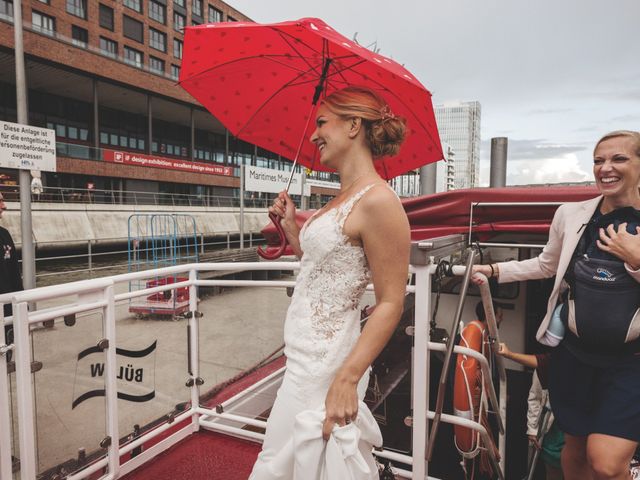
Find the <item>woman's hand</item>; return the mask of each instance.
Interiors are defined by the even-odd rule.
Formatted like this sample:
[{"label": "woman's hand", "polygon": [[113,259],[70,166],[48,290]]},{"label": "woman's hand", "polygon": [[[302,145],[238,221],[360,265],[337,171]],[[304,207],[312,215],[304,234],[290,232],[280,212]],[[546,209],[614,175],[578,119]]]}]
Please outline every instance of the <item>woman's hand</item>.
[{"label": "woman's hand", "polygon": [[626,231],[627,223],[621,223],[616,230],[613,224],[609,225],[606,229],[602,228],[599,229],[599,240],[597,240],[597,244],[600,249],[604,251],[612,254],[624,261],[634,270],[640,269],[640,227],[636,227],[637,235],[632,235]]},{"label": "woman's hand", "polygon": [[269,212],[274,213],[280,217],[283,221],[283,226],[286,222],[288,224],[295,223],[295,213],[296,209],[293,201],[286,191],[281,191],[275,199],[271,207],[269,207]]},{"label": "woman's hand", "polygon": [[496,272],[494,267],[493,271],[491,265],[472,265],[472,271],[471,282],[477,285],[482,285],[485,280],[480,276],[475,274],[479,273],[482,274],[487,278],[491,278],[492,274]]},{"label": "woman's hand", "polygon": [[506,358],[510,358],[510,356],[511,352],[506,344],[507,343],[501,342],[499,345],[499,349],[496,353]]},{"label": "woman's hand", "polygon": [[351,380],[337,376],[332,383],[328,391],[325,403],[326,414],[323,426],[323,439],[328,440],[335,424],[339,426],[343,426],[350,423],[356,419],[358,411],[358,405],[359,401],[357,391],[357,381]]}]

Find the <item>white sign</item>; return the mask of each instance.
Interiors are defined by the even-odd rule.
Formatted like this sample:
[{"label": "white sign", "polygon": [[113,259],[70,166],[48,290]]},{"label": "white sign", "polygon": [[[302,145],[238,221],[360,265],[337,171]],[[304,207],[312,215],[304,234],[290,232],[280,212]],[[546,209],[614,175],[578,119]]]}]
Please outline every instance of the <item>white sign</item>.
[{"label": "white sign", "polygon": [[322,180],[314,179],[308,179],[310,178],[306,179],[306,185],[318,187],[334,189],[340,189],[341,187],[339,183]]},{"label": "white sign", "polygon": [[[291,172],[250,166],[245,166],[245,191],[252,191],[274,193],[278,193],[285,190]],[[294,174],[291,183],[289,190],[289,194],[296,195],[300,195],[303,178],[303,174]],[[310,195],[310,186],[305,184],[305,196]]]},{"label": "white sign", "polygon": [[56,172],[56,145],[55,130],[8,122],[0,121],[0,167],[7,168]]}]

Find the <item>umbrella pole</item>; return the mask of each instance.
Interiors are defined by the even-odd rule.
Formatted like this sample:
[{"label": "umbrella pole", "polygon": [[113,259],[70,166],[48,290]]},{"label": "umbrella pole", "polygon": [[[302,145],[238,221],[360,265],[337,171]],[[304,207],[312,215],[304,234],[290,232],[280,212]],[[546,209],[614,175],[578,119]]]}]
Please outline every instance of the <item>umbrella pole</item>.
[{"label": "umbrella pole", "polygon": [[[285,190],[288,193],[302,147],[304,141],[307,133],[308,128],[316,106],[325,85],[329,68],[332,62],[332,58],[326,58],[323,65],[323,69],[318,84],[316,85],[311,107],[297,150],[292,166],[291,172]],[[301,190],[301,196],[304,194]]]}]

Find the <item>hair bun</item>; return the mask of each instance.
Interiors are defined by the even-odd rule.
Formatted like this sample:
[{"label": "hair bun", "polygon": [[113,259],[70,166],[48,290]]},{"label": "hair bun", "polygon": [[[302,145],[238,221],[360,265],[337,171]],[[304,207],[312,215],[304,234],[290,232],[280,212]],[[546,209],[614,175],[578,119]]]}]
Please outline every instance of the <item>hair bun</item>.
[{"label": "hair bun", "polygon": [[406,136],[406,121],[403,117],[390,116],[386,116],[378,120],[372,121],[367,131],[367,139],[374,157],[391,156],[396,155],[399,151],[402,144]]}]

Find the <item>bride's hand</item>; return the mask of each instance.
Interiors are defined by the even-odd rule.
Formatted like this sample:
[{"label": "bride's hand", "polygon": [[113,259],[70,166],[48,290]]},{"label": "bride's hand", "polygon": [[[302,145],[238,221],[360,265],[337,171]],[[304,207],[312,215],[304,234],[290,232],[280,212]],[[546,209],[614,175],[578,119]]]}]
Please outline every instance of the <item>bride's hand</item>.
[{"label": "bride's hand", "polygon": [[295,210],[296,212],[295,204],[286,191],[281,191],[278,195],[269,209],[269,213],[274,213],[281,218],[283,225],[290,225],[295,224]]},{"label": "bride's hand", "polygon": [[332,383],[328,391],[327,396],[325,401],[326,415],[323,425],[323,439],[328,440],[335,424],[339,426],[343,426],[355,420],[358,412],[358,404],[357,383],[346,379],[336,378]]}]

